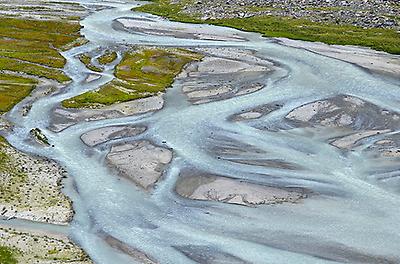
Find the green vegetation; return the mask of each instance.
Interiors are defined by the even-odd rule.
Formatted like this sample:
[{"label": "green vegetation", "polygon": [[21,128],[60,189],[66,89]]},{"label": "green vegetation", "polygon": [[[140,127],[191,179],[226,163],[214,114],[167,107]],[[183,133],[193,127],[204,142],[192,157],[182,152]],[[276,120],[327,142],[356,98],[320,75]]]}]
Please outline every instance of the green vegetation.
[{"label": "green vegetation", "polygon": [[0,114],[8,111],[16,104],[24,98],[29,95],[32,90],[34,89],[37,82],[35,79],[28,78],[24,78],[16,75],[4,74],[0,73]]},{"label": "green vegetation", "polygon": [[276,8],[268,6],[262,6],[264,7],[256,6],[246,6],[245,5],[244,10],[251,12],[255,12],[270,11],[276,11],[281,10],[280,8]]},{"label": "green vegetation", "polygon": [[169,0],[155,0],[153,3],[136,8],[134,10],[150,13],[168,18],[175,21],[195,23],[204,23],[235,28],[246,31],[258,32],[269,37],[282,37],[310,41],[320,41],[328,44],[351,45],[356,45],[370,47],[376,50],[384,51],[395,54],[400,54],[400,34],[394,30],[386,29],[366,29],[359,27],[348,25],[343,25],[318,23],[303,19],[296,19],[284,17],[266,16],[258,16],[246,18],[236,18],[207,20],[203,21],[197,16],[189,16],[181,11],[185,3],[171,4]]},{"label": "green vegetation", "polygon": [[182,0],[180,3],[171,4],[171,0],[151,0],[152,3],[137,7],[132,10],[136,11],[145,12],[168,18],[169,19],[175,21],[190,23],[212,23],[211,20],[204,21],[200,19],[200,15],[194,16],[189,15],[181,11],[185,4]]},{"label": "green vegetation", "polygon": [[61,51],[65,51],[73,48],[76,47],[84,45],[88,43],[88,41],[87,39],[83,37],[80,37],[78,38],[72,42],[69,43],[60,48]]},{"label": "green vegetation", "polygon": [[27,181],[27,177],[25,173],[21,170],[15,167],[15,162],[9,154],[8,149],[11,147],[4,138],[0,136],[0,171],[2,176],[0,179],[0,203],[17,203],[21,202],[22,197],[20,191],[24,184],[25,185]]},{"label": "green vegetation", "polygon": [[105,53],[98,58],[98,62],[103,65],[111,63],[117,58],[117,53],[114,51],[107,50]]},{"label": "green vegetation", "polygon": [[0,246],[0,264],[17,264],[17,261],[14,256],[14,252],[11,248],[3,246]]},{"label": "green vegetation", "polygon": [[52,46],[57,49],[61,48],[65,45],[75,40],[80,36],[79,31],[81,26],[77,23],[46,20],[33,20],[18,18],[4,18],[0,18],[0,36],[4,38],[8,38],[25,42],[26,41],[32,41],[39,45],[39,47],[47,46],[49,49]]},{"label": "green vegetation", "polygon": [[[0,136],[0,208],[8,208],[1,213],[7,212],[9,216],[22,211],[29,211],[34,214],[36,209],[42,211],[52,207],[66,208],[65,211],[72,206],[69,201],[60,191],[59,186],[42,180],[43,174],[51,175],[56,172],[51,169],[55,167],[40,159],[32,158],[16,150],[7,143],[6,139]],[[44,136],[43,143],[47,140]]]},{"label": "green vegetation", "polygon": [[10,228],[0,228],[0,255],[0,264],[33,263],[84,263],[88,264],[92,263],[85,252],[67,239],[63,239],[49,235],[33,234]]},{"label": "green vegetation", "polygon": [[44,145],[48,146],[50,145],[48,139],[42,132],[39,128],[35,128],[30,130],[30,134],[39,142],[44,144]]},{"label": "green vegetation", "polygon": [[102,72],[102,69],[92,64],[90,55],[86,54],[82,54],[79,56],[79,60],[89,69],[96,72]]},{"label": "green vegetation", "polygon": [[2,38],[4,39],[0,39],[0,56],[3,58],[19,60],[35,63],[46,66],[51,67],[58,68],[62,68],[65,63],[65,59],[54,49],[50,48],[48,43],[39,42],[27,40],[13,39],[6,39]]},{"label": "green vegetation", "polygon": [[116,103],[129,101],[141,98],[152,96],[163,91],[171,85],[175,77],[182,69],[186,64],[192,61],[201,59],[201,55],[180,49],[142,49],[138,51],[127,52],[120,63],[116,68],[115,79],[98,90],[87,92],[62,102],[62,106],[70,108],[91,107],[97,107]]},{"label": "green vegetation", "polygon": [[[36,20],[24,19],[20,18],[0,17],[0,113],[7,112],[17,103],[30,94],[37,83],[34,77],[42,77],[55,80],[59,82],[65,82],[71,79],[60,70],[65,64],[65,60],[61,55],[59,51],[72,43],[78,43],[80,26],[77,22],[66,21]],[[32,78],[25,77],[21,77],[22,74],[32,75]]]},{"label": "green vegetation", "polygon": [[77,23],[45,20],[31,20],[25,19],[0,17],[0,57],[9,59],[13,59],[18,62],[19,61],[29,62],[35,65],[36,64],[53,68],[62,68],[65,63],[65,59],[60,55],[58,51],[68,44],[77,40],[80,36],[79,31],[81,26]]},{"label": "green vegetation", "polygon": [[15,72],[17,73],[20,72],[38,77],[42,77],[59,81],[60,82],[65,82],[70,80],[70,78],[64,74],[61,70],[54,69],[46,67],[40,65],[13,59],[3,58],[0,57],[0,72],[5,70]]}]

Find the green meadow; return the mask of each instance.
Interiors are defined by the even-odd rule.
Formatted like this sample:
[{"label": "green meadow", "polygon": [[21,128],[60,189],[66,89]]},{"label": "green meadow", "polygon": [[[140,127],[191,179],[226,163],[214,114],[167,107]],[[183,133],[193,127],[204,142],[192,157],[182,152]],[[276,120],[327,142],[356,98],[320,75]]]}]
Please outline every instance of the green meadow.
[{"label": "green meadow", "polygon": [[130,51],[125,54],[122,60],[116,67],[114,80],[95,91],[90,91],[69,99],[62,102],[63,106],[69,108],[96,107],[134,100],[151,96],[163,91],[171,85],[175,77],[183,68],[188,63],[192,61],[201,59],[200,55],[180,49],[154,49],[153,48]]},{"label": "green meadow", "polygon": [[76,22],[70,21],[34,20],[23,18],[0,17],[0,114],[9,111],[13,106],[24,98],[34,89],[37,82],[36,77],[51,79],[63,83],[71,79],[63,73],[62,69],[66,63],[60,52],[80,38],[79,30],[81,26]]}]

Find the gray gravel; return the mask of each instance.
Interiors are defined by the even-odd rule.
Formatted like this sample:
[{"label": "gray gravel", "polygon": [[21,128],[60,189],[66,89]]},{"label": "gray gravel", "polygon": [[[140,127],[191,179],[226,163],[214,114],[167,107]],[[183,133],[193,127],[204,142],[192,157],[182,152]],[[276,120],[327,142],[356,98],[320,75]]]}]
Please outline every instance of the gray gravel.
[{"label": "gray gravel", "polygon": [[180,3],[184,4],[184,12],[193,15],[199,15],[204,20],[210,19],[231,18],[239,18],[263,15],[272,15],[308,19],[315,22],[325,22],[354,25],[366,28],[391,28],[396,30],[400,30],[400,4],[398,0],[297,0],[198,0],[200,1],[175,0],[174,3]]}]

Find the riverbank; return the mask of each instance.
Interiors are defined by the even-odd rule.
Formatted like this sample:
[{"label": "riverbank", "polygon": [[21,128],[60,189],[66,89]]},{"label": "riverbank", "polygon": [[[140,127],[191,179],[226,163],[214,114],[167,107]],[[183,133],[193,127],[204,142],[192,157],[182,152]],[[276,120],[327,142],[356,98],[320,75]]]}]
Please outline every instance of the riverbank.
[{"label": "riverbank", "polygon": [[65,235],[56,234],[52,234],[48,232],[40,232],[36,231],[12,228],[8,226],[0,224],[0,263],[5,264],[30,263],[61,263],[84,264],[88,264],[92,263],[86,253],[69,240]]},{"label": "riverbank", "polygon": [[71,220],[73,213],[71,203],[67,197],[61,192],[61,180],[66,177],[66,171],[54,162],[49,160],[37,157],[32,157],[17,150],[11,146],[2,138],[0,144],[0,153],[1,159],[0,163],[1,171],[0,173],[1,177],[0,212],[2,218],[8,219],[15,218],[41,222],[66,225]]},{"label": "riverbank", "polygon": [[[360,22],[365,20],[363,15],[353,15],[353,22],[347,19],[352,16],[344,11],[345,15],[328,19],[333,16],[325,15],[326,9],[334,14],[342,14],[341,10],[348,10],[356,12],[362,4],[358,5],[346,6],[335,5],[326,7],[322,5],[317,7],[315,3],[305,5],[309,15],[302,15],[300,6],[293,9],[289,4],[278,1],[280,5],[275,7],[266,0],[261,7],[257,6],[250,2],[232,1],[225,3],[210,1],[184,1],[156,0],[151,3],[134,9],[134,10],[162,16],[174,21],[193,23],[202,23],[235,28],[240,30],[257,32],[267,37],[281,37],[300,40],[319,42],[338,45],[352,45],[363,46],[395,54],[400,54],[400,38],[398,17],[394,15],[400,8],[394,1],[392,6],[378,8],[379,12],[373,15],[370,21],[376,21],[375,17],[388,17],[381,23],[371,23],[367,25]],[[328,18],[323,21],[314,17]],[[384,6],[381,2],[373,6]],[[297,6],[295,1],[289,3]],[[290,9],[291,12],[282,12]],[[214,15],[204,15],[210,13]]]},{"label": "riverbank", "polygon": [[400,56],[386,53],[386,52],[377,51],[367,48],[352,46],[332,45],[328,45],[323,43],[319,43],[293,40],[285,38],[278,38],[277,40],[283,45],[296,48],[303,49],[325,56],[338,59],[347,62],[351,63],[369,71],[372,73],[380,74],[394,78],[400,78]]}]

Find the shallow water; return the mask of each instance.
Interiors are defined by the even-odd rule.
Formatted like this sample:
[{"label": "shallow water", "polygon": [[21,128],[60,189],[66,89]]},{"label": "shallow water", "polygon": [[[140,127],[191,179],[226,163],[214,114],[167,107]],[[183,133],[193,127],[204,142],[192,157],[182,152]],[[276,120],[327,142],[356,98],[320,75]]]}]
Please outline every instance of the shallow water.
[{"label": "shallow water", "polygon": [[[67,184],[66,192],[73,200],[76,214],[69,230],[70,236],[85,249],[96,263],[136,263],[132,258],[110,247],[102,238],[107,234],[140,251],[161,263],[400,263],[399,192],[398,177],[389,178],[389,184],[383,185],[378,179],[379,173],[397,172],[400,164],[398,159],[378,158],[360,148],[350,151],[342,151],[327,143],[327,139],[336,135],[339,131],[332,129],[321,130],[308,128],[281,129],[277,131],[256,129],[257,125],[263,124],[278,127],[289,111],[306,103],[343,94],[352,95],[394,112],[399,112],[400,80],[388,81],[350,64],[299,49],[286,47],[256,34],[212,26],[174,23],[149,15],[130,12],[137,3],[81,1],[88,5],[103,5],[111,8],[95,12],[82,21],[82,32],[90,43],[63,53],[67,59],[66,72],[74,81],[58,95],[38,100],[33,106],[27,117],[20,117],[17,106],[7,117],[18,125],[8,140],[19,149],[52,158],[64,165],[74,181]],[[54,107],[63,100],[88,90],[92,90],[112,79],[112,69],[108,69],[99,80],[89,83],[83,82],[89,73],[74,56],[80,53],[110,46],[127,44],[184,47],[234,47],[256,51],[257,56],[273,61],[279,68],[275,73],[265,76],[266,88],[254,93],[199,105],[190,105],[181,90],[183,84],[178,79],[165,96],[165,106],[161,111],[151,114],[81,123],[54,134],[47,128]],[[174,160],[152,194],[145,193],[127,181],[120,179],[103,164],[107,149],[91,150],[80,141],[80,134],[106,125],[147,125],[148,131],[137,138],[150,140],[160,145],[166,145],[174,150]],[[304,188],[316,193],[298,204],[285,204],[253,208],[210,202],[193,201],[181,198],[174,191],[174,185],[181,168],[192,167],[203,171],[275,186]],[[279,159],[302,166],[302,170],[289,170],[234,163],[217,158],[211,150],[218,142],[214,136],[227,137],[232,141],[253,146],[268,153],[269,158]],[[155,25],[174,27],[191,32],[199,28],[219,36],[238,36],[246,41],[232,40],[221,41],[154,35],[116,30],[112,25],[114,20],[120,18],[151,19]],[[241,111],[274,102],[283,102],[283,107],[260,119],[247,122],[230,122],[229,117]],[[44,149],[26,143],[30,128],[40,127],[55,147]]]}]

